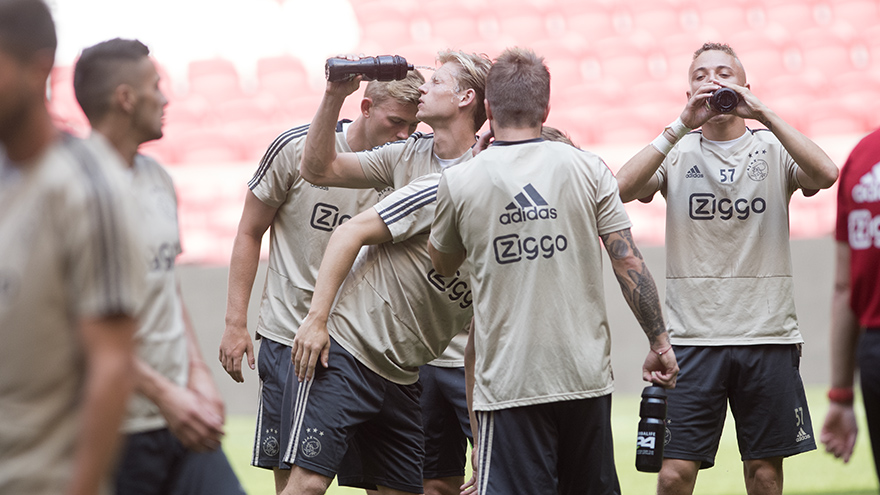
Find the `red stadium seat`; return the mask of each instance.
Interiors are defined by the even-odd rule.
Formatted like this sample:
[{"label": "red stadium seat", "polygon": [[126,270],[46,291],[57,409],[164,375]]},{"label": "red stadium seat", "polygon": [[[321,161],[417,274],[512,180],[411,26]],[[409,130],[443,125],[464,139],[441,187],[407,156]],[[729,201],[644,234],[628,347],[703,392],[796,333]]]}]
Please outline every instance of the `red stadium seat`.
[{"label": "red stadium seat", "polygon": [[880,7],[876,1],[872,0],[835,0],[831,5],[832,14],[835,20],[844,21],[851,25],[857,31],[880,25]]},{"label": "red stadium seat", "polygon": [[190,95],[196,94],[204,96],[209,102],[213,104],[223,100],[243,96],[238,73],[233,63],[227,59],[216,58],[207,60],[196,60],[189,63],[188,75]]},{"label": "red stadium seat", "polygon": [[261,58],[257,60],[257,81],[259,90],[270,93],[281,99],[289,97],[309,87],[308,73],[301,60],[290,55],[282,55],[282,56]]}]

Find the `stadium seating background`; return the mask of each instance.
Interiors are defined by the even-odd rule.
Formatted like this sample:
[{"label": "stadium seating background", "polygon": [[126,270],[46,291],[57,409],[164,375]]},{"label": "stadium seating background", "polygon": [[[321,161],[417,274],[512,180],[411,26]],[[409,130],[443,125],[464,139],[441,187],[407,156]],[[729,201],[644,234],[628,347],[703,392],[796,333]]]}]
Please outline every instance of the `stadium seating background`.
[{"label": "stadium seating background", "polygon": [[[874,0],[734,0],[726,1],[666,0],[594,1],[572,0],[449,1],[428,5],[396,0],[352,0],[361,36],[354,51],[369,54],[400,54],[415,64],[432,65],[437,50],[453,48],[496,56],[503,48],[514,45],[530,47],[545,57],[552,76],[551,113],[547,123],[566,131],[579,146],[599,152],[614,171],[680,113],[685,102],[686,74],[692,52],[706,40],[728,42],[739,52],[755,94],[784,118],[823,146],[839,165],[858,138],[880,124],[880,2]],[[143,148],[170,167],[178,188],[185,262],[227,264],[249,177],[271,140],[289,127],[310,121],[323,92],[322,70],[291,54],[269,54],[258,57],[254,72],[222,57],[189,60],[184,71],[162,67],[163,87],[170,101],[166,111],[164,138]],[[831,232],[834,213],[834,190],[805,201],[799,192],[792,201],[792,237],[815,238]],[[50,104],[57,121],[75,133],[86,134],[89,128],[73,97],[70,64],[55,68],[50,87]],[[651,204],[628,204],[638,241],[659,246],[664,241],[664,205],[658,200]],[[356,118],[358,98],[350,97],[341,115]]]}]

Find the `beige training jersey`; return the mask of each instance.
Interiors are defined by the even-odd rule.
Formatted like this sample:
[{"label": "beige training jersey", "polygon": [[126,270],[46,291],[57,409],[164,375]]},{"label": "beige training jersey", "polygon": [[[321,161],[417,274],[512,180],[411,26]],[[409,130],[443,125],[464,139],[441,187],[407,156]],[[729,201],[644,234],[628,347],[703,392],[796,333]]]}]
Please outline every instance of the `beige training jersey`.
[{"label": "beige training jersey", "polygon": [[118,154],[102,139],[81,140],[64,135],[39,157],[21,168],[13,166],[0,148],[0,340],[0,457],[0,494],[56,495],[64,492],[71,473],[75,443],[79,433],[85,365],[78,324],[82,319],[121,315],[133,316],[142,303],[143,255],[141,242],[136,233],[137,223]]},{"label": "beige training jersey", "polygon": [[689,133],[672,150],[657,172],[667,203],[666,245],[667,251],[667,278],[666,297],[669,330],[673,343],[680,345],[729,345],[802,343],[795,312],[789,241],[789,201],[794,191],[800,187],[796,175],[798,166],[773,134],[766,130],[751,130],[728,150],[704,139],[700,132]]},{"label": "beige training jersey", "polygon": [[[285,132],[276,139],[265,154],[258,170],[248,185],[257,198],[267,205],[278,209],[270,230],[270,247],[268,271],[261,302],[257,334],[292,347],[295,333],[309,309],[318,271],[326,246],[335,227],[375,203],[379,197],[377,191],[326,187],[313,185],[300,176],[299,167],[308,127],[304,125]],[[343,122],[338,122],[336,136],[336,152],[350,152],[343,130]]]},{"label": "beige training jersey", "polygon": [[[440,172],[442,168],[439,160],[433,152],[433,134],[426,134],[417,131],[404,141],[392,142],[368,151],[361,152],[357,154],[366,177],[373,183],[373,187],[381,190],[386,187],[400,188],[410,183],[417,178],[430,173]],[[473,156],[470,148],[464,154],[447,165],[449,166],[469,160]]]},{"label": "beige training jersey", "polygon": [[[178,294],[175,261],[181,250],[178,223],[176,194],[171,177],[153,158],[137,154],[133,167],[130,171],[133,193],[138,206],[138,229],[147,248],[147,256],[142,262],[147,267],[146,284],[146,299],[139,313],[139,328],[136,335],[137,355],[150,367],[175,384],[185,387],[188,381],[189,363],[187,344],[181,301]],[[129,434],[153,430],[165,427],[166,423],[157,406],[143,395],[135,393],[130,401],[123,431]]]},{"label": "beige training jersey", "polygon": [[[415,132],[406,140],[390,143],[368,151],[357,153],[366,176],[378,188],[386,187],[399,188],[410,183],[415,179],[427,174],[440,172],[445,167],[456,165],[472,158],[473,154],[470,149],[456,159],[448,161],[443,165],[433,152],[434,135],[430,133]],[[442,355],[429,364],[440,367],[464,367],[464,350],[467,340],[467,331],[465,327],[452,341]]]},{"label": "beige training jersey", "polygon": [[445,171],[439,186],[437,212],[430,236],[434,248],[446,254],[466,250],[471,267],[475,306],[475,366],[474,410],[492,410],[605,395],[613,391],[609,333],[602,280],[602,249],[599,236],[631,227],[619,196],[616,180],[600,157],[565,144],[538,140],[494,144],[470,162]]},{"label": "beige training jersey", "polygon": [[435,173],[420,178],[392,193],[374,207],[393,235],[393,242],[363,248],[337,296],[337,300],[328,320],[328,330],[336,341],[369,369],[394,383],[411,384],[418,380],[418,367],[440,357],[452,339],[469,323],[473,313],[473,298],[468,270],[465,266],[453,277],[442,277],[433,270],[427,248],[428,233],[434,214],[437,184],[440,176]]}]

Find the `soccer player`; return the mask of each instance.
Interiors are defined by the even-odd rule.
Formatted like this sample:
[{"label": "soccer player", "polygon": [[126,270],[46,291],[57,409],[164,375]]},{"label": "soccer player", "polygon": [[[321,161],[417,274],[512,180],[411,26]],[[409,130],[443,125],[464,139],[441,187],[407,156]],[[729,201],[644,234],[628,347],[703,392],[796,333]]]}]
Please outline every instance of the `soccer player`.
[{"label": "soccer player", "polygon": [[[815,449],[815,441],[799,369],[801,339],[794,307],[789,240],[788,205],[793,192],[802,188],[807,196],[834,183],[839,170],[820,148],[784,121],[750,91],[744,67],[728,44],[707,43],[695,52],[688,74],[688,101],[679,118],[621,168],[617,176],[622,200],[649,199],[659,189],[667,200],[667,292],[668,327],[681,368],[677,387],[668,394],[668,441],[657,487],[660,494],[692,494],[698,471],[713,466],[729,400],[734,417],[749,495],[782,493],[782,458]],[[738,102],[730,113],[723,113],[710,103],[716,90],[734,90]],[[744,118],[759,120],[767,129],[752,130],[745,126]]]},{"label": "soccer player", "polygon": [[833,295],[831,337],[831,388],[828,394],[830,404],[820,437],[827,450],[847,462],[852,454],[858,431],[853,405],[853,388],[856,365],[861,370],[859,374],[876,472],[880,478],[880,362],[880,290],[877,283],[878,269],[880,258],[880,235],[877,230],[880,214],[880,129],[865,137],[853,150],[841,171],[837,202],[836,251],[836,272]]},{"label": "soccer player", "polygon": [[612,384],[610,360],[610,339],[601,280],[601,236],[626,299],[648,337],[650,347],[643,368],[644,379],[674,387],[677,365],[663,323],[656,286],[629,232],[630,223],[619,198],[614,177],[599,157],[566,144],[542,140],[542,124],[549,112],[550,75],[542,59],[529,50],[514,48],[502,52],[487,75],[486,110],[496,140],[470,163],[445,171],[438,187],[436,216],[431,229],[429,249],[435,271],[449,277],[466,261],[470,266],[475,299],[473,341],[475,356],[473,407],[478,416],[478,490],[481,495],[517,493],[620,493],[614,463],[610,421]]},{"label": "soccer player", "polygon": [[[337,157],[344,165],[336,179],[341,185],[400,188],[381,202],[340,227],[332,236],[323,260],[309,314],[294,340],[294,364],[299,378],[306,380],[299,390],[302,397],[287,461],[294,465],[286,493],[323,493],[337,472],[340,484],[378,488],[387,493],[422,493],[423,441],[417,368],[439,358],[451,340],[470,321],[472,298],[465,271],[459,277],[442,278],[432,271],[425,247],[427,230],[433,217],[433,195],[439,175],[433,172],[401,188],[410,179],[471,158],[476,131],[485,121],[477,106],[490,61],[482,57],[446,51],[439,56],[442,65],[422,88],[418,117],[434,128],[434,135],[414,134],[406,142],[389,144],[374,151]],[[322,140],[313,136],[321,119],[334,119],[340,100],[357,86],[331,83],[308,136],[303,161],[308,160],[309,144]],[[432,481],[456,489],[464,477],[457,467]],[[358,252],[363,245],[370,245],[357,259]],[[343,405],[343,410],[333,415],[327,414]],[[339,298],[330,312],[338,288]],[[348,380],[358,388],[343,386]],[[319,359],[324,367],[315,369]]]},{"label": "soccer player", "polygon": [[0,485],[0,493],[38,495],[95,495],[108,489],[107,476],[118,447],[119,429],[132,387],[133,337],[136,326],[135,314],[143,299],[144,273],[140,240],[136,233],[135,213],[118,154],[102,139],[84,141],[61,133],[53,126],[45,101],[46,82],[55,58],[56,32],[49,8],[41,0],[0,0],[0,340]]},{"label": "soccer player", "polygon": [[[289,386],[288,375],[291,371],[291,347],[295,334],[309,308],[319,265],[330,236],[337,226],[378,201],[380,195],[375,191],[320,187],[309,183],[300,176],[298,167],[309,124],[282,133],[269,147],[256,173],[250,182],[231,257],[225,328],[220,346],[220,362],[235,381],[243,382],[242,359],[247,355],[248,363],[253,369],[253,345],[247,329],[247,308],[259,261],[260,247],[264,233],[271,226],[269,264],[256,331],[260,344],[259,373],[261,384],[261,396],[252,461],[253,465],[274,471],[276,488],[279,493],[287,483],[290,467],[282,461],[290,430],[296,386]],[[414,132],[419,120],[415,118],[419,95],[418,87],[425,81],[420,72],[412,71],[405,80],[388,82],[370,81],[360,105],[361,115],[353,122],[343,120],[336,123],[333,144],[339,152],[369,150],[390,141],[403,140]]]},{"label": "soccer player", "polygon": [[244,494],[220,446],[223,433],[224,405],[207,366],[201,356],[195,334],[182,302],[175,270],[175,259],[181,251],[175,190],[170,175],[153,159],[137,152],[140,144],[162,137],[162,117],[167,100],[159,88],[159,76],[146,46],[139,41],[116,38],[84,49],[74,69],[74,89],[78,101],[98,137],[106,138],[123,158],[140,214],[135,222],[144,238],[146,255],[138,262],[149,269],[146,276],[147,298],[139,313],[139,327],[136,334],[137,356],[134,376],[137,394],[132,398],[122,430],[126,435],[124,450],[116,472],[116,494]]}]

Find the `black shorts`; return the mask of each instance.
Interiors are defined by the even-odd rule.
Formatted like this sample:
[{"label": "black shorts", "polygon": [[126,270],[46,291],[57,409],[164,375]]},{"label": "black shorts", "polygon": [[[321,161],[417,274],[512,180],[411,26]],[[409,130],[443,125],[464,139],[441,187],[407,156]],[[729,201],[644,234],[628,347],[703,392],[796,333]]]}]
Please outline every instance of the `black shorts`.
[{"label": "black shorts", "polygon": [[860,337],[857,353],[859,369],[859,375],[868,428],[875,467],[878,477],[880,477],[880,329],[869,329]]},{"label": "black shorts", "polygon": [[289,441],[291,427],[293,420],[292,406],[295,402],[297,389],[295,377],[291,380],[293,369],[291,358],[291,347],[262,336],[257,361],[260,383],[260,397],[256,423],[255,438],[251,465],[269,469],[275,468],[290,469],[289,465],[283,462],[284,448]]},{"label": "black shorts", "polygon": [[680,369],[676,387],[668,391],[667,438],[663,457],[699,461],[701,469],[713,467],[729,403],[736,425],[737,439],[742,460],[750,460],[789,456],[817,449],[801,377],[799,373],[800,345],[702,346],[673,346]]},{"label": "black shorts", "polygon": [[562,495],[586,494],[607,495],[620,495],[620,487],[614,463],[612,434],[610,418],[611,408],[611,395],[596,398],[554,402],[543,404],[490,411],[477,411],[479,452],[478,489],[480,495],[538,494],[547,493]]},{"label": "black shorts", "polygon": [[424,457],[424,442],[419,401],[421,386],[417,383],[410,385],[395,384],[367,368],[331,338],[328,369],[318,364],[312,380],[300,382],[294,414],[293,435],[287,448],[285,461],[328,477],[337,476],[338,485],[369,489],[383,486],[411,493],[422,493],[422,464]]},{"label": "black shorts", "polygon": [[420,366],[419,381],[423,385],[420,399],[425,440],[425,456],[423,472],[424,479],[433,479],[457,476],[464,476],[467,454],[467,442],[472,442],[465,387],[465,375],[463,367],[440,367],[429,365]]},{"label": "black shorts", "polygon": [[115,492],[119,495],[244,495],[245,493],[222,450],[203,453],[197,453],[186,449],[173,435],[168,429],[126,435],[115,476]]}]

